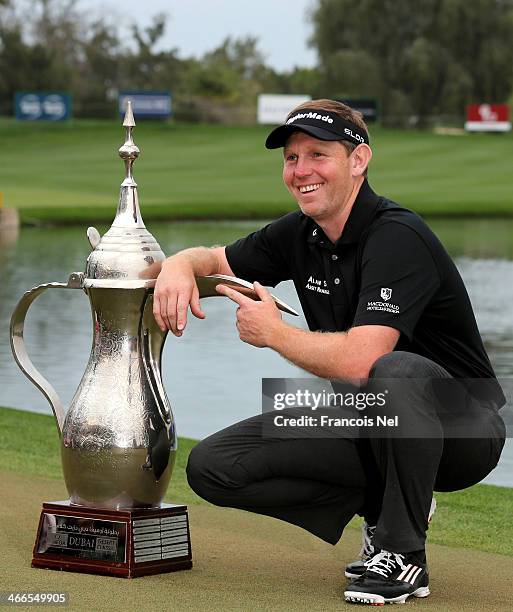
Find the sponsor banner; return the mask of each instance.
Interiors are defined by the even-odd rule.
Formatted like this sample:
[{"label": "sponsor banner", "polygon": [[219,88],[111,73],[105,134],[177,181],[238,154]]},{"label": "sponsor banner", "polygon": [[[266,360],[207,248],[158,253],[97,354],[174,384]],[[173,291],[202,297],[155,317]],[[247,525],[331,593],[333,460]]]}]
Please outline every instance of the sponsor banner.
[{"label": "sponsor banner", "polygon": [[118,103],[120,116],[123,117],[125,113],[128,99],[132,102],[132,108],[135,119],[139,118],[158,119],[166,119],[171,116],[172,110],[171,95],[169,91],[124,91],[119,93]]},{"label": "sponsor banner", "polygon": [[481,104],[474,104],[467,106],[467,120],[464,127],[468,131],[491,132],[505,132],[511,130],[511,124],[509,120],[509,107],[505,104],[490,104],[485,103]]},{"label": "sponsor banner", "polygon": [[71,95],[65,92],[16,92],[14,101],[16,118],[20,120],[33,120],[62,121],[70,119],[72,111],[72,100]]},{"label": "sponsor banner", "polygon": [[377,121],[379,117],[378,114],[378,104],[376,99],[372,98],[335,98],[339,101],[362,113],[363,118],[366,123],[372,123]]},{"label": "sponsor banner", "polygon": [[287,116],[295,107],[304,102],[311,100],[311,96],[303,95],[260,94],[258,97],[257,112],[257,122],[260,124],[280,124],[285,123]]}]

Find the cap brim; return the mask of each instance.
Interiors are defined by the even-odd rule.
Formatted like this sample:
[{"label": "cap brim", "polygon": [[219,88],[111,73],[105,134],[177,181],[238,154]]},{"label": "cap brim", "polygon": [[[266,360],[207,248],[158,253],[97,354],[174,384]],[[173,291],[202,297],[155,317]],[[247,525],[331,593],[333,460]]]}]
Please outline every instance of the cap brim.
[{"label": "cap brim", "polygon": [[301,131],[321,140],[329,141],[340,140],[342,139],[340,135],[325,129],[316,126],[301,124],[298,122],[288,125],[282,125],[274,129],[268,136],[265,143],[266,148],[271,149],[279,148],[285,146],[287,140],[294,131]]}]

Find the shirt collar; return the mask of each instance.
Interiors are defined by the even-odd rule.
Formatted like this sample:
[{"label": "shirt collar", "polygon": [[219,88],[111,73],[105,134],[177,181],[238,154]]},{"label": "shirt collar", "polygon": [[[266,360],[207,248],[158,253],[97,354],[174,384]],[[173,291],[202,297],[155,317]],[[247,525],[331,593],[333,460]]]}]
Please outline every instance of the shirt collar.
[{"label": "shirt collar", "polygon": [[378,206],[380,198],[372,189],[366,178],[361,186],[354,203],[348,219],[344,227],[342,234],[334,246],[321,229],[313,220],[310,220],[308,237],[307,242],[313,244],[318,244],[331,249],[336,248],[342,245],[357,243],[373,217]]}]

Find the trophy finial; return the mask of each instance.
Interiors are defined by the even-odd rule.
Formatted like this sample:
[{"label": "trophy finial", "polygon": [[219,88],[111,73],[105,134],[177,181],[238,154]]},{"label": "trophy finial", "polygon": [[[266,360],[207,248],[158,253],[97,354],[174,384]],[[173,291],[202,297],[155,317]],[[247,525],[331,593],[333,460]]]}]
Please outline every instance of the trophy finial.
[{"label": "trophy finial", "polygon": [[132,137],[132,131],[136,124],[134,118],[132,108],[132,104],[130,100],[128,100],[123,125],[126,129],[125,143],[120,147],[118,152],[120,157],[124,160],[125,166],[125,178],[121,186],[137,186],[132,173],[132,169],[134,162],[138,157],[140,153],[139,148],[135,144]]},{"label": "trophy finial", "polygon": [[129,99],[127,102],[127,106],[123,123],[124,128],[125,127],[135,127],[136,125],[133,114],[132,105],[131,101]]}]

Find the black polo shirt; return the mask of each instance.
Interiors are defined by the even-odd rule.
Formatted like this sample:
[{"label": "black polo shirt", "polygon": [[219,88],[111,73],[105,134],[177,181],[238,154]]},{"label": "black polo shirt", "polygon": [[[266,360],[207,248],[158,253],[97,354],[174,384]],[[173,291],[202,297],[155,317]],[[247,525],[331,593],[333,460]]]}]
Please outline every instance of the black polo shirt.
[{"label": "black polo shirt", "polygon": [[[395,349],[413,352],[435,361],[455,377],[473,379],[496,378],[480,337],[470,300],[456,266],[438,239],[418,215],[373,192],[368,183],[364,180],[340,239],[334,245],[314,221],[299,211],[290,213],[226,247],[227,260],[235,275],[249,281],[274,286],[283,280],[293,280],[309,329],[316,331],[346,331],[351,327],[365,325],[383,325],[392,327],[402,332]],[[500,387],[496,382],[496,399],[501,405],[505,402]]]}]

